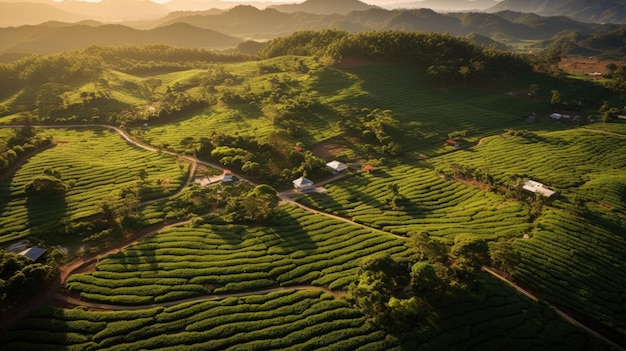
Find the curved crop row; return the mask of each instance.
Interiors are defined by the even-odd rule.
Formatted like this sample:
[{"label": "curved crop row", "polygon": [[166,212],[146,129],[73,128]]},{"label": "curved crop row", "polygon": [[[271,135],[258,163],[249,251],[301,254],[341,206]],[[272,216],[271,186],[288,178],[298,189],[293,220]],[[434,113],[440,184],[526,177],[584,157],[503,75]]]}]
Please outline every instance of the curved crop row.
[{"label": "curved crop row", "polygon": [[366,344],[378,344],[387,349],[395,345],[393,341],[386,339],[386,334],[369,324],[361,314],[344,303],[318,291],[285,291],[271,294],[204,302],[181,304],[166,308],[157,308],[128,312],[91,312],[80,309],[66,310],[52,309],[41,311],[25,320],[13,331],[1,350],[23,350],[37,348],[53,349],[57,347],[67,349],[106,350],[173,349],[183,347],[210,350],[251,350],[292,348],[303,349],[317,349],[338,345],[346,349],[355,349]]},{"label": "curved crop row", "polygon": [[199,296],[214,293],[248,291],[283,285],[320,284],[337,288],[347,285],[354,277],[354,270],[359,266],[361,258],[380,252],[403,255],[406,249],[402,240],[333,219],[308,213],[292,206],[281,207],[275,219],[278,224],[271,227],[255,227],[209,224],[171,228],[117,253],[101,258],[94,273],[72,275],[66,284],[70,289],[81,293],[85,299],[114,304],[142,304],[165,300],[183,293]]},{"label": "curved crop row", "polygon": [[[31,157],[11,178],[0,183],[0,198],[3,199],[0,208],[0,243],[27,236],[31,233],[44,232],[64,221],[76,220],[99,213],[98,205],[106,197],[118,190],[126,188],[139,187],[140,194],[144,199],[172,192],[183,184],[187,175],[173,158],[130,146],[121,139],[118,134],[107,130],[97,131],[50,130],[45,132],[52,135],[56,146]],[[35,196],[27,197],[24,191],[25,185],[34,177],[41,175],[46,168],[52,168],[59,172],[63,180],[69,187],[65,196],[42,198]],[[139,177],[141,169],[146,172],[145,180]],[[164,179],[169,179],[165,187],[159,182]]]}]

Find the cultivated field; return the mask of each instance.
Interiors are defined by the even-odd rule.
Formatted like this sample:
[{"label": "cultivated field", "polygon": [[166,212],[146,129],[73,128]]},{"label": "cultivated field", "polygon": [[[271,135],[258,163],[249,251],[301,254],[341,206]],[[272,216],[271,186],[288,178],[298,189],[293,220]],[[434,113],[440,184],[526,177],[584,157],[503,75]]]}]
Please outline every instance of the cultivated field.
[{"label": "cultivated field", "polygon": [[[621,233],[626,216],[624,204],[626,177],[622,169],[626,163],[626,136],[582,129],[530,133],[524,137],[507,135],[495,136],[483,140],[480,145],[421,162],[422,166],[400,166],[390,169],[382,169],[369,174],[353,176],[326,186],[328,192],[324,194],[309,194],[299,199],[302,203],[376,227],[401,234],[422,231],[449,239],[461,232],[479,235],[487,239],[516,238],[515,246],[522,254],[522,260],[514,275],[517,280],[540,292],[548,300],[602,321],[609,325],[626,331],[626,321],[623,317],[624,299],[621,282],[626,280],[626,266],[616,257],[624,257],[625,240]],[[473,187],[452,179],[442,179],[435,170],[449,169],[454,163],[486,172],[502,183],[515,175],[540,181],[561,193],[558,199],[538,209],[526,201],[513,201],[477,182]],[[385,199],[391,196],[387,184],[397,184],[399,194],[398,209],[392,210]]]},{"label": "cultivated field", "polygon": [[[117,133],[106,130],[59,130],[49,129],[44,133],[52,135],[55,146],[35,155],[18,169],[13,177],[3,180],[0,184],[0,242],[8,242],[31,236],[35,236],[52,244],[66,242],[62,235],[56,235],[60,223],[74,221],[100,214],[102,210],[98,207],[104,198],[126,188],[139,188],[141,199],[146,200],[171,194],[186,181],[188,164],[179,162],[173,157],[159,154],[127,145]],[[32,178],[43,173],[46,168],[52,168],[58,171],[63,179],[70,187],[64,196],[45,199],[36,196],[27,197],[24,192],[24,186]],[[139,176],[140,170],[145,170],[146,176],[143,181]],[[167,178],[166,186],[162,181]],[[67,238],[70,242],[76,238]]]}]

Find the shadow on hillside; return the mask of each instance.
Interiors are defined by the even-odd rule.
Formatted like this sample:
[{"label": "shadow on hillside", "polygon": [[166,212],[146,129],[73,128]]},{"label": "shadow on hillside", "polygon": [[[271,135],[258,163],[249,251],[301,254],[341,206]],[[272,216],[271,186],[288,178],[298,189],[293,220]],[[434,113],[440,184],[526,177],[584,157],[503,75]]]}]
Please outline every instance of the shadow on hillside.
[{"label": "shadow on hillside", "polygon": [[296,217],[291,213],[279,208],[269,224],[270,226],[267,235],[271,238],[270,240],[273,244],[278,245],[288,252],[302,251],[308,254],[315,253],[318,247],[317,243],[312,239],[310,233],[303,226],[299,218],[309,218],[307,217]]},{"label": "shadow on hillside", "polygon": [[64,195],[51,195],[49,196],[30,196],[26,198],[27,218],[27,227],[30,228],[32,234],[47,239],[53,239],[55,243],[67,238],[52,237],[63,229],[65,219],[67,210],[67,203]]}]

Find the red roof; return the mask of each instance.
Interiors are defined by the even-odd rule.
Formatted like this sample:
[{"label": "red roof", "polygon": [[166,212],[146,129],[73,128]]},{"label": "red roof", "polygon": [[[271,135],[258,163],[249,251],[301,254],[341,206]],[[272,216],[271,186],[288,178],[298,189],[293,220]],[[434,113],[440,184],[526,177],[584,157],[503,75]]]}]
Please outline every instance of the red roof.
[{"label": "red roof", "polygon": [[304,149],[300,146],[298,145],[296,145],[294,146],[294,150],[295,150],[299,152],[300,152]]},{"label": "red roof", "polygon": [[227,169],[225,169],[224,172],[225,176],[227,174],[232,174],[232,171]]},{"label": "red roof", "polygon": [[459,145],[459,142],[454,140],[449,139],[449,140],[446,141],[446,143],[450,145],[455,146]]},{"label": "red roof", "polygon": [[374,167],[370,165],[365,165],[367,166],[364,166],[363,170],[366,172],[370,172],[374,170]]}]

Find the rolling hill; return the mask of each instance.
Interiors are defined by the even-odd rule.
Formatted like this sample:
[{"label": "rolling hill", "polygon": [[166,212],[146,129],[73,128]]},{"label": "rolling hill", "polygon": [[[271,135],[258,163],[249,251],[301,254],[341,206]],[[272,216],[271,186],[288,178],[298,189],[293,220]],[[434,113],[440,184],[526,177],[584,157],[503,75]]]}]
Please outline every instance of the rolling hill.
[{"label": "rolling hill", "polygon": [[485,11],[490,12],[495,12],[508,10],[511,11],[533,13],[545,16],[566,16],[576,20],[584,22],[603,23],[626,23],[626,10],[625,12],[626,1],[622,0],[569,0],[565,1],[561,0],[505,0]]}]

